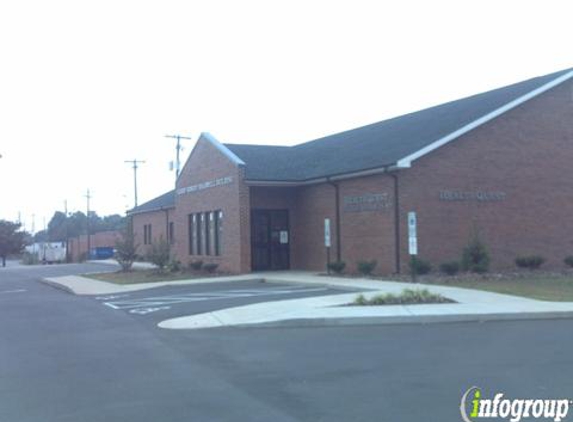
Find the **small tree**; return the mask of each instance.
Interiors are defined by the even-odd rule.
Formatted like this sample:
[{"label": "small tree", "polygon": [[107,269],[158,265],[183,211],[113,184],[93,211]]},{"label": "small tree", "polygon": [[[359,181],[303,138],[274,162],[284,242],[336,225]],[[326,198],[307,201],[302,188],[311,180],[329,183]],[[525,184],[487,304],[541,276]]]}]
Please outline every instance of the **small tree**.
[{"label": "small tree", "polygon": [[26,233],[20,230],[22,224],[10,222],[5,220],[0,220],[0,257],[2,261],[2,267],[6,267],[6,258],[8,255],[21,253],[24,248],[25,244]]},{"label": "small tree", "polygon": [[131,270],[133,264],[136,260],[138,256],[137,253],[139,246],[135,241],[135,236],[133,232],[129,226],[122,234],[122,238],[116,241],[116,249],[115,258],[122,268],[122,271],[127,272]]},{"label": "small tree", "polygon": [[146,257],[148,261],[156,265],[159,269],[162,272],[170,260],[170,246],[168,242],[162,236],[157,240],[152,243],[151,251],[147,255]]},{"label": "small tree", "polygon": [[490,258],[489,253],[486,246],[479,236],[475,229],[467,246],[463,249],[462,260],[462,266],[464,270],[477,273],[484,273],[489,270]]}]

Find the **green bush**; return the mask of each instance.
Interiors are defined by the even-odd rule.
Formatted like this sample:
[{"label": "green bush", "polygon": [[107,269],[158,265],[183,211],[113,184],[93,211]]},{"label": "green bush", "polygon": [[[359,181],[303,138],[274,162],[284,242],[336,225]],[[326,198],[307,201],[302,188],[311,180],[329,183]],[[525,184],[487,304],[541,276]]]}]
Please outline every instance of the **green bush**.
[{"label": "green bush", "polygon": [[515,260],[516,265],[521,268],[533,269],[537,269],[545,262],[545,258],[541,256],[537,255],[530,255],[528,256],[518,256]]},{"label": "green bush", "polygon": [[408,304],[448,303],[452,303],[453,301],[438,294],[431,293],[426,289],[404,289],[399,295],[391,294],[392,293],[377,295],[367,300],[362,293],[357,297],[353,303],[354,305],[365,306],[383,305]]},{"label": "green bush", "polygon": [[[122,231],[122,235],[120,239],[116,241],[115,248],[114,258],[121,267],[124,272],[130,271],[134,262],[140,257],[137,252],[139,245],[136,241],[131,222],[131,219],[126,228]],[[80,256],[80,262],[82,262],[82,256]]]},{"label": "green bush", "polygon": [[158,267],[162,272],[169,262],[170,258],[170,246],[168,242],[162,237],[160,237],[159,240],[154,241],[151,246],[151,250],[149,252],[146,256],[147,260]]},{"label": "green bush", "polygon": [[173,259],[168,263],[167,267],[168,271],[172,272],[173,273],[180,272],[181,270],[181,263],[179,260]]},{"label": "green bush", "polygon": [[203,261],[201,260],[197,260],[195,261],[191,261],[189,265],[192,270],[199,271],[203,266]]},{"label": "green bush", "polygon": [[21,259],[21,261],[20,261],[22,265],[37,265],[40,263],[37,254],[30,253],[26,251],[22,254]]},{"label": "green bush", "polygon": [[440,265],[440,270],[441,272],[451,276],[456,274],[460,271],[460,266],[459,262],[455,261],[448,261],[450,262],[445,262],[441,264]]},{"label": "green bush", "polygon": [[335,262],[332,262],[328,264],[328,268],[332,271],[337,274],[341,274],[344,271],[346,264],[344,261],[339,261]]},{"label": "green bush", "polygon": [[215,272],[218,267],[218,264],[214,263],[207,263],[203,265],[203,268],[206,272],[211,273]]},{"label": "green bush", "polygon": [[477,234],[474,234],[466,247],[464,248],[462,256],[462,268],[467,271],[483,274],[489,270],[490,260],[489,253],[486,246],[482,241]]},{"label": "green bush", "polygon": [[358,261],[357,265],[357,269],[360,274],[365,275],[371,275],[375,268],[377,264],[377,260],[373,260],[369,261]]},{"label": "green bush", "polygon": [[431,264],[427,261],[417,257],[418,256],[413,256],[409,263],[410,269],[410,271],[416,274],[421,275],[428,274],[432,269],[432,268]]},{"label": "green bush", "polygon": [[564,262],[564,263],[570,267],[573,267],[573,255],[572,255],[565,257]]}]

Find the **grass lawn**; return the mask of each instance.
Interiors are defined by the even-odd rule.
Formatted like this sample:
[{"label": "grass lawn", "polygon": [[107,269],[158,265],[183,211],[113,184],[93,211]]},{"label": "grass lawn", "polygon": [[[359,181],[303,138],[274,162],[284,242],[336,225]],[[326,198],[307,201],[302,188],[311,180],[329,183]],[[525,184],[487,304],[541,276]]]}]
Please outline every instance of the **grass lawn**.
[{"label": "grass lawn", "polygon": [[573,275],[561,274],[542,274],[530,273],[512,277],[501,275],[486,276],[478,278],[474,277],[465,279],[461,277],[437,277],[427,281],[421,278],[420,282],[426,282],[448,286],[461,287],[507,294],[548,301],[573,301]]},{"label": "grass lawn", "polygon": [[108,273],[86,274],[82,276],[97,280],[109,282],[123,285],[127,284],[148,283],[163,281],[168,281],[185,280],[197,278],[202,278],[216,276],[222,274],[199,272],[196,273],[186,272],[168,273],[170,272],[161,273],[157,270],[153,269],[148,269],[144,270],[133,270],[129,272],[114,272]]}]

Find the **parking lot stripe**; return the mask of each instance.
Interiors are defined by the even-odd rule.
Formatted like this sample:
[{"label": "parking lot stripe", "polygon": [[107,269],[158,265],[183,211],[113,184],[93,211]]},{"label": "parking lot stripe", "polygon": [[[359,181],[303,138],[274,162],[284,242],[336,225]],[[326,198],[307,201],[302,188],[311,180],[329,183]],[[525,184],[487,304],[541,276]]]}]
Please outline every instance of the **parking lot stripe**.
[{"label": "parking lot stripe", "polygon": [[307,288],[303,287],[287,288],[282,287],[278,288],[272,288],[245,290],[236,290],[216,292],[196,293],[187,293],[179,295],[160,296],[137,299],[137,298],[127,300],[111,301],[102,302],[103,304],[113,309],[130,309],[156,307],[199,301],[227,299],[248,297],[278,295],[307,292],[325,291],[329,289],[323,287],[315,288]]}]

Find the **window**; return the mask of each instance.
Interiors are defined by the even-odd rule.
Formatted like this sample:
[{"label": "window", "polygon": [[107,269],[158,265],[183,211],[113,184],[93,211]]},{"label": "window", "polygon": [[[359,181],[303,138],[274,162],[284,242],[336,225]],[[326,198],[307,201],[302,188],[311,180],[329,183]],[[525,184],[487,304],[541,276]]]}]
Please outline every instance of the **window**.
[{"label": "window", "polygon": [[174,244],[174,222],[169,222],[168,227],[168,241],[170,244]]},{"label": "window", "polygon": [[204,229],[205,229],[204,235],[205,233],[205,254],[207,255],[211,255],[211,250],[212,228],[212,213],[210,212],[206,212],[202,215],[204,216],[205,225]]},{"label": "window", "polygon": [[221,255],[221,249],[222,229],[222,219],[223,215],[222,211],[215,211],[214,228],[214,252],[217,256]]},{"label": "window", "polygon": [[221,254],[222,222],[223,212],[219,210],[190,214],[188,216],[189,255],[215,255],[217,256]]},{"label": "window", "polygon": [[189,255],[194,255],[195,253],[196,232],[195,219],[195,215],[193,214],[189,214],[188,217],[188,225],[189,247]]},{"label": "window", "polygon": [[196,249],[197,255],[202,255],[202,237],[204,225],[204,214],[200,213],[199,214],[195,214],[196,218]]},{"label": "window", "polygon": [[145,224],[144,227],[144,245],[147,245],[152,243],[151,240],[152,239],[151,224]]}]

